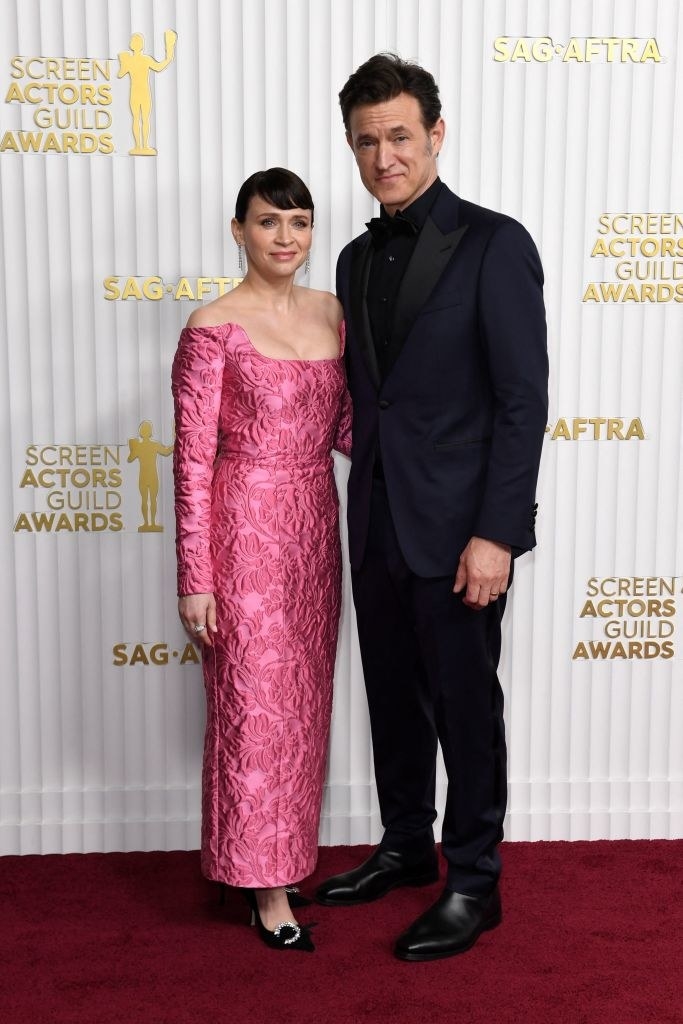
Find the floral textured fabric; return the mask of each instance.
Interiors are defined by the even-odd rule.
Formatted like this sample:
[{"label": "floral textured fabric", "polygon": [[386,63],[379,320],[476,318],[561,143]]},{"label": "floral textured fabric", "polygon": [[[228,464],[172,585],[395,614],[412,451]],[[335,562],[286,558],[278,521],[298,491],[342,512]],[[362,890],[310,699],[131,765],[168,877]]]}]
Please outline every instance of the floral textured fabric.
[{"label": "floral textured fabric", "polygon": [[172,373],[176,423],[175,451],[178,593],[215,593],[218,632],[203,658],[207,711],[202,788],[202,870],[207,877],[241,887],[272,887],[294,882],[312,873],[316,863],[321,796],[327,753],[340,602],[341,567],[337,496],[330,450],[350,451],[350,403],[345,383],[343,358],[316,360],[277,360],[258,353],[239,324],[183,329]]}]

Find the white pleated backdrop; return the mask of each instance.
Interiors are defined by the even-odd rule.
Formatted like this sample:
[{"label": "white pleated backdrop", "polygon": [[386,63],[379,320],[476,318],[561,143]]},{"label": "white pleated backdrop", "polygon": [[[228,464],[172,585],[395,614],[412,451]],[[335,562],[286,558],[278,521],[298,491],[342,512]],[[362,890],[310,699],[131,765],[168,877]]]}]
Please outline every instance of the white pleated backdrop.
[{"label": "white pleated backdrop", "polygon": [[[514,840],[683,836],[683,472],[683,314],[680,301],[584,301],[590,282],[620,282],[617,258],[592,255],[602,215],[657,215],[639,234],[683,238],[683,15],[678,0],[482,0],[7,0],[0,5],[0,412],[3,440],[1,513],[0,853],[196,848],[199,841],[199,791],[204,709],[201,679],[176,616],[169,373],[178,333],[198,298],[211,299],[239,272],[228,226],[238,186],[254,169],[283,164],[303,175],[317,204],[311,284],[333,289],[336,254],[374,212],[346,146],[336,96],[350,72],[375,51],[388,49],[422,62],[440,83],[448,135],[440,160],[442,177],[462,196],[520,218],[539,244],[545,270],[552,375],[550,420],[539,484],[538,550],[520,560],[505,625],[501,674],[506,696],[510,791],[507,838]],[[365,843],[380,837],[365,696],[346,571],[330,759],[321,830],[322,844]],[[582,615],[591,578],[608,593],[615,577],[633,600],[641,587],[674,605],[644,617],[636,604],[611,617],[613,630],[646,629],[638,657],[623,638],[623,652],[574,657],[578,644],[608,640],[605,619]],[[144,53],[161,62],[169,29],[178,33],[171,63],[144,71],[153,99],[150,142],[158,155],[131,155],[130,78],[117,74],[134,32],[144,36]],[[158,529],[142,531],[141,482],[159,479]],[[656,292],[662,273],[683,281],[683,246],[648,267]],[[98,105],[72,100],[84,82],[110,89]],[[63,152],[65,129],[77,151],[93,143],[101,152]],[[347,465],[340,457],[336,467],[343,505]],[[143,465],[143,442],[159,443]],[[152,439],[138,432],[148,420]]]}]

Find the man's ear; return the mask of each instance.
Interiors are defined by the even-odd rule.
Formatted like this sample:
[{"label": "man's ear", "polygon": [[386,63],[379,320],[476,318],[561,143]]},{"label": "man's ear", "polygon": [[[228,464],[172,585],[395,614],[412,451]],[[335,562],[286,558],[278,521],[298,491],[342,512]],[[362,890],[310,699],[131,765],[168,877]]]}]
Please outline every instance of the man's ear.
[{"label": "man's ear", "polygon": [[446,127],[443,118],[439,118],[432,128],[429,130],[429,134],[432,146],[437,156],[443,145]]},{"label": "man's ear", "polygon": [[346,139],[347,143],[352,150],[353,152],[353,141],[352,136],[350,131],[346,131]]}]

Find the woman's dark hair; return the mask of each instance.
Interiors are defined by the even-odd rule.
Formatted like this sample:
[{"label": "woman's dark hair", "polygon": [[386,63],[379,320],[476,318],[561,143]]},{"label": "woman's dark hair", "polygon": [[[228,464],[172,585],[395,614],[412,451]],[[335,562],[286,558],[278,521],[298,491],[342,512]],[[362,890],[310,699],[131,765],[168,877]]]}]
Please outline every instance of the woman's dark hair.
[{"label": "woman's dark hair", "polygon": [[415,63],[407,61],[392,53],[381,53],[373,56],[356,70],[349,78],[339,94],[339,100],[346,130],[350,131],[350,118],[352,110],[358,106],[387,102],[404,92],[412,96],[419,102],[424,128],[430,130],[441,116],[441,106],[438,87],[431,73]]},{"label": "woman's dark hair", "polygon": [[313,223],[314,206],[310,192],[304,182],[292,171],[279,167],[274,167],[252,174],[242,185],[237,196],[235,210],[235,219],[240,223],[244,223],[251,198],[258,196],[279,209],[296,209],[311,210],[311,223]]}]

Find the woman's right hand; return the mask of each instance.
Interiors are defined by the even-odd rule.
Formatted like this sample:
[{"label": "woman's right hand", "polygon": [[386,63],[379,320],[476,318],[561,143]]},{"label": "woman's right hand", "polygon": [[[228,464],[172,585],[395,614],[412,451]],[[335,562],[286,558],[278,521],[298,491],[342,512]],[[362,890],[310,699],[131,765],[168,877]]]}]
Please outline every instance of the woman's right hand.
[{"label": "woman's right hand", "polygon": [[[216,605],[213,593],[205,593],[180,596],[178,603],[178,609],[181,621],[192,640],[209,647],[213,646],[213,634],[217,633],[216,618]],[[200,630],[195,629],[196,625],[205,627]]]}]

